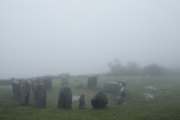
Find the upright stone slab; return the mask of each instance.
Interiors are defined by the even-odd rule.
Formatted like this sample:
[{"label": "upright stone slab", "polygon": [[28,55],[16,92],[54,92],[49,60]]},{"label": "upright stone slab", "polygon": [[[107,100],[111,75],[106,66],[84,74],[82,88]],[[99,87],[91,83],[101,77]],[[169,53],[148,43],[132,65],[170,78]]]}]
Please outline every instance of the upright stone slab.
[{"label": "upright stone slab", "polygon": [[23,105],[27,105],[29,102],[30,91],[31,87],[30,89],[30,85],[29,81],[25,80],[22,82],[21,89],[21,101]]},{"label": "upright stone slab", "polygon": [[96,94],[92,100],[91,99],[91,103],[93,107],[94,108],[102,108],[106,107],[107,103],[108,105],[108,100],[106,96],[103,92],[100,92],[96,93]]},{"label": "upright stone slab", "polygon": [[21,100],[21,83],[16,81],[15,82],[14,81],[12,85],[13,87],[13,95],[15,100]]},{"label": "upright stone slab", "polygon": [[85,96],[86,95],[82,94],[79,99],[79,104],[78,108],[80,109],[84,109],[85,107]]},{"label": "upright stone slab", "polygon": [[36,85],[41,83],[44,84],[42,81],[41,77],[35,77],[37,78],[33,78],[31,81],[31,89],[34,94],[34,90],[36,86]]},{"label": "upright stone slab", "polygon": [[125,96],[126,96],[125,91],[125,87],[126,83],[123,81],[119,81],[119,88],[117,96],[116,101],[118,105],[123,103],[125,100]]},{"label": "upright stone slab", "polygon": [[92,76],[94,77],[89,77],[87,83],[87,87],[90,88],[96,88],[97,84],[97,76]]},{"label": "upright stone slab", "polygon": [[67,86],[66,86],[64,87],[60,90],[60,92],[58,98],[58,106],[56,107],[61,108],[70,108],[71,110],[72,106],[72,95],[71,88]]},{"label": "upright stone slab", "polygon": [[46,89],[47,90],[51,90],[52,88],[52,81],[50,77],[44,77],[42,81],[45,85]]},{"label": "upright stone slab", "polygon": [[34,92],[34,103],[36,107],[40,107],[41,108],[46,107],[46,92],[45,85],[41,83],[37,83],[36,85],[35,83]]}]

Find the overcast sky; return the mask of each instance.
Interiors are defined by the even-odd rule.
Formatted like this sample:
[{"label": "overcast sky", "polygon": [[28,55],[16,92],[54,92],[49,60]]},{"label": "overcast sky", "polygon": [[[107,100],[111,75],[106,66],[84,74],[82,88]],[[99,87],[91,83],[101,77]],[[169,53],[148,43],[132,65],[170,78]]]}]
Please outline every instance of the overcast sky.
[{"label": "overcast sky", "polygon": [[143,66],[153,63],[169,67],[173,66],[180,65],[180,0],[27,0],[0,0],[0,78],[21,77],[30,77],[49,74],[52,75],[56,75],[61,73],[80,74],[102,73],[108,71],[108,62],[112,61],[116,58],[119,58],[124,65],[128,61],[135,61]]}]

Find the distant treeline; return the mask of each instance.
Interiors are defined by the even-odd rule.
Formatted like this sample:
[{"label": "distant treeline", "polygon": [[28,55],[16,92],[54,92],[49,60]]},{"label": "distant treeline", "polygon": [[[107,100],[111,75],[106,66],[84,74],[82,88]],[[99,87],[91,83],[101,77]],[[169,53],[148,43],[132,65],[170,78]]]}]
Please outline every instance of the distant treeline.
[{"label": "distant treeline", "polygon": [[125,65],[122,65],[119,60],[120,59],[115,59],[114,61],[109,63],[108,65],[110,69],[110,72],[106,73],[109,75],[113,75],[128,76],[170,76],[179,75],[180,72],[175,70],[170,69],[162,66],[160,66],[156,64],[152,64],[142,67],[139,66],[138,63],[134,62],[129,62]]}]

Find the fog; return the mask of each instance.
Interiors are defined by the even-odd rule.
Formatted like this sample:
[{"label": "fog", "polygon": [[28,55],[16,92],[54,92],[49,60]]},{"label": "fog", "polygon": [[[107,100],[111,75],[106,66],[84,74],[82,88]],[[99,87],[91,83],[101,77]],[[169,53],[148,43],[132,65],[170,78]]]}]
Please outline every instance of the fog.
[{"label": "fog", "polygon": [[178,0],[50,0],[32,0],[28,1],[22,0],[1,0],[0,3],[0,78],[21,77],[30,77],[44,75],[54,75],[62,73],[70,73],[71,75],[84,74],[106,73],[109,70],[108,63],[118,57],[124,64],[129,61],[135,61],[142,66],[154,63],[168,67],[180,66],[180,58],[179,54],[180,50],[180,12],[180,1]]}]

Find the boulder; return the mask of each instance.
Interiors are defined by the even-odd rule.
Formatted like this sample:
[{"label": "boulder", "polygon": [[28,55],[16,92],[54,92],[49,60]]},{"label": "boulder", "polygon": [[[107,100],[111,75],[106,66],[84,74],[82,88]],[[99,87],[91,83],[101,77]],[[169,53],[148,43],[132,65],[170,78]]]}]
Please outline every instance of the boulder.
[{"label": "boulder", "polygon": [[146,91],[147,90],[157,92],[157,89],[155,87],[151,86],[146,86],[144,87]]},{"label": "boulder", "polygon": [[144,93],[144,95],[143,96],[146,101],[149,101],[154,99],[155,98],[154,95],[148,94],[149,93]]},{"label": "boulder", "polygon": [[108,105],[108,100],[106,96],[103,92],[100,92],[96,93],[96,94],[92,100],[91,99],[91,103],[93,107],[94,108],[102,108],[106,107],[107,103]]}]

